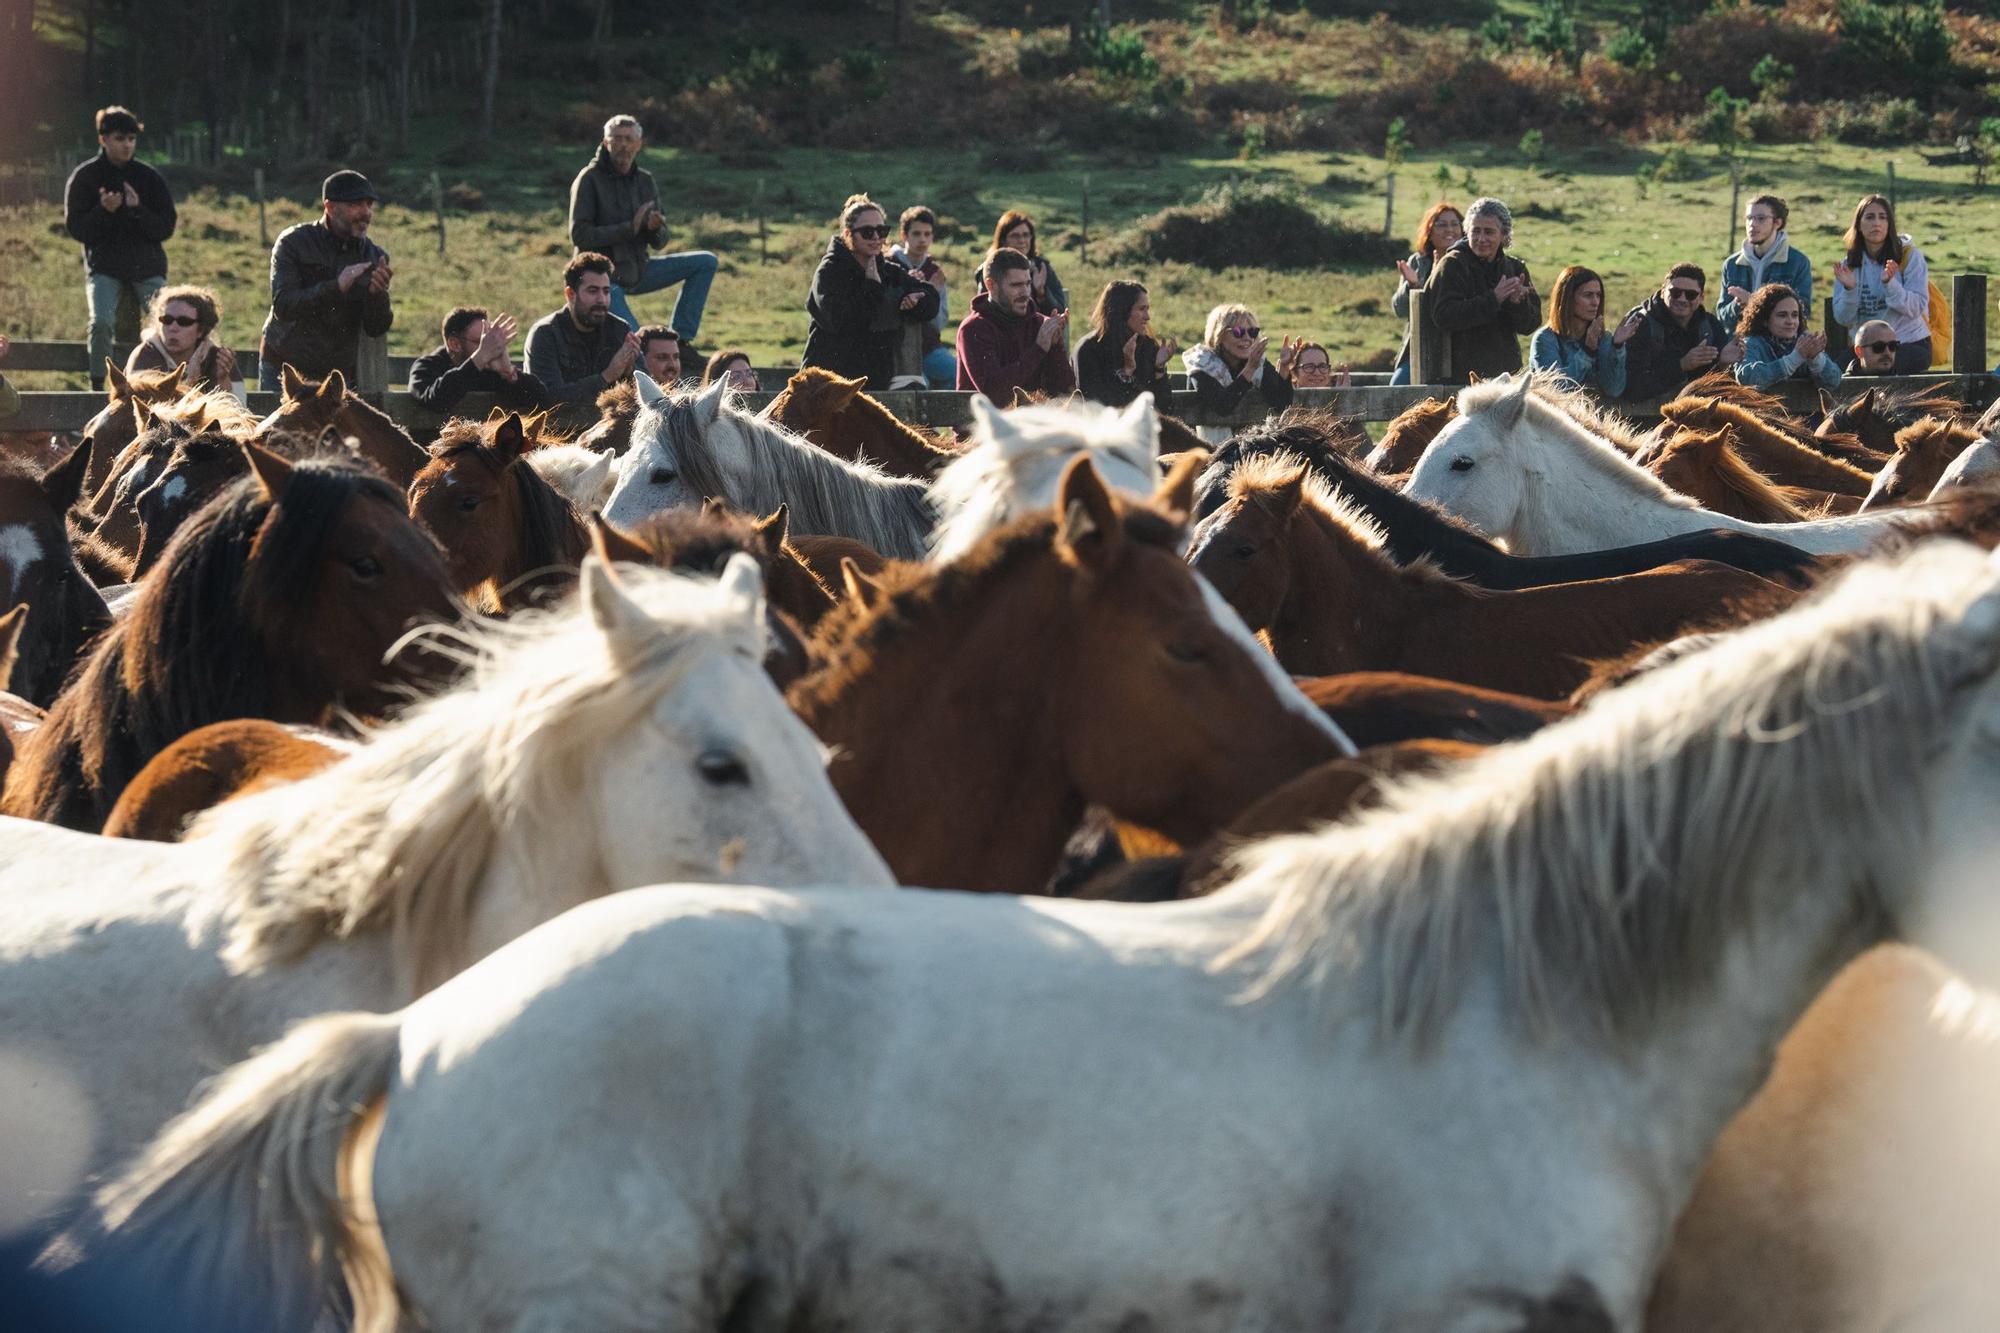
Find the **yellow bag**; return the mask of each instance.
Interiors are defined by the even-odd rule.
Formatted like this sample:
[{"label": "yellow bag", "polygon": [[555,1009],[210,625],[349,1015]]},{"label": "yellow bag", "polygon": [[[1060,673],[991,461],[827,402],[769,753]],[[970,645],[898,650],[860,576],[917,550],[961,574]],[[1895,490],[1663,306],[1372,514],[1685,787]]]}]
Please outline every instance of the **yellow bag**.
[{"label": "yellow bag", "polygon": [[1953,323],[1951,309],[1944,295],[1935,281],[1928,281],[1929,299],[1927,313],[1927,321],[1932,343],[1932,369],[1951,367],[1953,353]]}]

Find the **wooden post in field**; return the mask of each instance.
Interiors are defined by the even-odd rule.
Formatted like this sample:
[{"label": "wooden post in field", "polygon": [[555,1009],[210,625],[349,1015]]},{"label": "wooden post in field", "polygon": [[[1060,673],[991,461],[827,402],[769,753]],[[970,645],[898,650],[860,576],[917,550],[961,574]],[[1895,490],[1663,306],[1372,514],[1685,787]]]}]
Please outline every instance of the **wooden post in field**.
[{"label": "wooden post in field", "polygon": [[1724,242],[1721,253],[1727,255],[1735,248],[1736,220],[1740,203],[1740,160],[1733,156],[1730,160],[1730,175],[1732,187],[1732,198]]},{"label": "wooden post in field", "polygon": [[1428,372],[1431,368],[1424,353],[1421,331],[1426,302],[1426,293],[1420,288],[1412,288],[1409,299],[1409,318],[1408,325],[1410,382],[1413,386],[1432,382]]},{"label": "wooden post in field", "polygon": [[1385,177],[1385,218],[1383,234],[1385,239],[1393,237],[1393,222],[1396,175],[1392,172]]},{"label": "wooden post in field", "polygon": [[764,179],[760,177],[755,181],[754,198],[757,219],[760,266],[768,265],[768,230],[766,212],[764,204]]},{"label": "wooden post in field", "polygon": [[1079,261],[1084,264],[1088,263],[1088,254],[1090,219],[1090,184],[1088,174],[1083,174],[1081,181],[1081,214],[1079,252]]},{"label": "wooden post in field", "polygon": [[1887,195],[1892,213],[1896,203],[1896,173],[1894,160],[1890,159],[1887,163]]},{"label": "wooden post in field", "polygon": [[1832,297],[1823,298],[1823,328],[1826,334],[1830,350],[1851,349],[1852,345],[1851,332],[1835,318]]},{"label": "wooden post in field", "polygon": [[1953,340],[1952,369],[1954,373],[1964,375],[1986,374],[1990,368],[1986,348],[1986,276],[1982,274],[1958,274],[1952,280],[1952,306]]},{"label": "wooden post in field", "polygon": [[440,178],[436,171],[431,171],[429,178],[436,223],[438,255],[443,256],[446,251],[446,227],[443,194]]},{"label": "wooden post in field", "polygon": [[259,224],[260,246],[268,251],[270,245],[267,222],[264,171],[259,167],[254,170],[253,177]]}]

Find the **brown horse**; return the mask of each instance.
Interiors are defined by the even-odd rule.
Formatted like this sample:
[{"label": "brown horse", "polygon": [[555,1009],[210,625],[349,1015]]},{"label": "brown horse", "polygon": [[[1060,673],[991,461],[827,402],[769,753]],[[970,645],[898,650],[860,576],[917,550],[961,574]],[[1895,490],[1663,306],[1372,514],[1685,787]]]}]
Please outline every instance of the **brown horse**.
[{"label": "brown horse", "polygon": [[1371,470],[1384,475],[1406,474],[1414,468],[1417,461],[1442,429],[1457,415],[1455,398],[1428,398],[1407,408],[1389,423],[1381,440],[1367,455],[1364,461]]},{"label": "brown horse", "polygon": [[169,371],[137,371],[129,377],[107,358],[107,404],[85,425],[82,434],[89,451],[83,493],[95,500],[109,476],[112,462],[148,423],[137,408],[168,405],[180,400],[185,390],[182,366]]},{"label": "brown horse", "polygon": [[103,836],[167,842],[178,841],[192,817],[239,795],[311,776],[348,753],[347,743],[327,733],[311,734],[264,719],[239,718],[204,726],[177,739],[148,761],[122,793],[102,828]]},{"label": "brown horse", "polygon": [[1634,643],[1667,637],[1722,602],[1772,585],[1739,570],[1702,561],[1679,562],[1635,575],[1501,592],[1483,590],[1443,575],[1426,560],[1400,567],[1385,553],[1379,527],[1315,479],[1298,458],[1281,455],[1244,464],[1231,480],[1231,500],[1204,524],[1190,559],[1252,627],[1265,632],[1282,666],[1297,675],[1321,675],[1364,670],[1403,671],[1546,699],[1560,699],[1588,676],[1588,659],[1613,655]]},{"label": "brown horse", "polygon": [[1297,682],[1303,694],[1360,747],[1385,746],[1407,741],[1436,740],[1487,746],[1519,739],[1569,715],[1572,709],[1566,704],[1399,672],[1353,672],[1338,675],[1302,678]]},{"label": "brown horse", "polygon": [[[1734,447],[1746,462],[1778,485],[1800,487],[1859,498],[1866,496],[1873,480],[1873,470],[1833,456],[1805,441],[1815,438],[1783,415],[1774,417],[1725,398],[1685,394],[1661,407],[1663,421],[1680,430],[1706,434],[1729,428],[1735,432]],[[1857,440],[1853,456],[1861,456]],[[1636,460],[1648,463],[1650,453]]]},{"label": "brown horse", "polygon": [[281,371],[282,404],[259,424],[259,432],[284,430],[315,440],[330,426],[344,439],[352,440],[357,453],[404,493],[430,458],[393,419],[349,390],[341,373],[335,370],[316,386],[286,365]]},{"label": "brown horse", "polygon": [[1933,416],[1904,427],[1896,433],[1896,453],[1883,464],[1861,508],[1865,510],[1926,500],[1950,463],[1964,450],[1983,439],[1978,431],[1955,419]]},{"label": "brown horse", "polygon": [[17,752],[0,811],[86,830],[98,829],[131,778],[168,743],[200,726],[238,716],[323,725],[339,709],[378,714],[402,698],[415,664],[384,665],[386,652],[413,622],[450,617],[457,610],[443,560],[434,543],[407,517],[401,494],[369,470],[342,460],[291,462],[248,444],[252,472],[180,528],[157,568],[142,581],[129,612],[98,637],[39,730]]},{"label": "brown horse", "polygon": [[1833,513],[1855,512],[1861,504],[1853,495],[1836,495],[1806,488],[1778,486],[1744,460],[1737,447],[1737,427],[1727,426],[1715,431],[1680,430],[1652,449],[1642,465],[1667,485],[1713,511],[1749,521],[1765,523],[1801,522]]},{"label": "brown horse", "polygon": [[1825,415],[1816,433],[1821,436],[1856,436],[1867,449],[1885,458],[1896,451],[1896,433],[1926,417],[1956,418],[1964,412],[1963,405],[1941,389],[1891,394],[1871,384],[1858,399],[1837,406],[1823,389],[1820,396]]},{"label": "brown horse", "polygon": [[39,476],[24,463],[0,456],[0,604],[25,617],[15,637],[12,667],[0,675],[0,687],[41,707],[52,703],[87,641],[111,622],[106,604],[75,558],[65,515],[76,500],[89,455],[87,444],[79,444],[61,461]]},{"label": "brown horse", "polygon": [[801,435],[819,447],[846,460],[870,462],[891,475],[927,479],[957,456],[957,451],[942,447],[934,437],[905,423],[865,392],[866,379],[847,379],[821,367],[807,367],[794,374],[763,415]]},{"label": "brown horse", "polygon": [[594,401],[599,413],[598,420],[575,437],[573,443],[603,453],[622,455],[630,445],[632,431],[640,406],[635,379],[628,377],[602,390]]},{"label": "brown horse", "polygon": [[[843,601],[815,638],[824,665],[789,691],[794,708],[837,754],[829,771],[850,811],[904,883],[982,891],[1033,892],[1045,885],[1087,803],[1188,845],[1219,828],[1265,791],[1346,749],[1342,738],[1279,676],[1242,630],[1212,612],[1212,596],[1177,556],[1181,522],[1158,508],[1122,501],[1081,457],[1064,471],[1052,515],[1028,515],[987,535],[965,558],[945,566],[892,566],[882,598]],[[1183,468],[1155,498],[1184,506],[1193,475]]]},{"label": "brown horse", "polygon": [[100,582],[107,575],[117,582],[131,582],[140,538],[139,497],[159,479],[184,441],[211,434],[230,442],[251,437],[258,424],[237,399],[227,393],[204,391],[187,393],[178,401],[167,405],[134,407],[143,428],[111,462],[102,485],[85,509],[78,524],[89,540],[79,545],[79,554]]},{"label": "brown horse", "polygon": [[[12,761],[14,724],[17,717],[33,725],[38,723],[40,710],[26,700],[10,692],[0,690],[0,784],[4,784],[5,774]],[[29,607],[24,603],[0,614],[0,683],[10,678],[16,664],[19,641],[26,624]]]},{"label": "brown horse", "polygon": [[[155,566],[178,527],[233,482],[249,473],[249,465],[241,445],[248,435],[211,428],[177,439],[162,465],[153,471],[153,478],[131,503],[138,520],[138,538],[128,581],[136,581]],[[349,457],[345,444],[330,427],[316,441],[284,431],[265,431],[260,444],[283,458],[297,462],[314,456]]]},{"label": "brown horse", "polygon": [[431,449],[431,461],[418,473],[408,489],[409,515],[443,547],[453,584],[461,595],[472,597],[489,610],[510,612],[572,589],[579,564],[589,548],[589,533],[569,503],[527,461],[531,443],[518,413],[501,419],[477,424],[460,418],[449,422]]}]

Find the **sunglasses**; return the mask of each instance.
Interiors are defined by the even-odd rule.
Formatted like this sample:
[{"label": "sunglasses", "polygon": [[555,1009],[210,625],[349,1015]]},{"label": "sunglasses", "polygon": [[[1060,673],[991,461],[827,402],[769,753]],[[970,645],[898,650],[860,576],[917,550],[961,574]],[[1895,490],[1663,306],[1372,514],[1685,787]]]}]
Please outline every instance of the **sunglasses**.
[{"label": "sunglasses", "polygon": [[159,322],[163,325],[169,326],[192,327],[198,325],[199,321],[197,317],[162,315]]},{"label": "sunglasses", "polygon": [[1893,352],[1899,351],[1902,344],[1899,340],[1879,340],[1860,345],[1872,353]]},{"label": "sunglasses", "polygon": [[1698,301],[1701,296],[1701,288],[1691,289],[1679,287],[1668,287],[1668,299],[1675,301]]},{"label": "sunglasses", "polygon": [[889,230],[886,225],[871,225],[852,228],[852,233],[857,237],[867,239],[881,239],[887,236]]},{"label": "sunglasses", "polygon": [[1228,326],[1226,332],[1235,337],[1255,339],[1261,335],[1261,328],[1256,326]]}]

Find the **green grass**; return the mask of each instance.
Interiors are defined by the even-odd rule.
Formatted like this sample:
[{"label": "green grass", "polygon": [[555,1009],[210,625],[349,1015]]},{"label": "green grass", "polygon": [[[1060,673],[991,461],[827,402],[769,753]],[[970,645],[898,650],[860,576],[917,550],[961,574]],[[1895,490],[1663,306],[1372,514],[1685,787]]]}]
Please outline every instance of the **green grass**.
[{"label": "green grass", "polygon": [[[982,167],[979,149],[931,146],[848,153],[795,149],[739,162],[654,148],[644,161],[660,181],[675,245],[714,249],[723,260],[699,343],[706,349],[740,344],[762,365],[796,363],[806,334],[803,300],[840,199],[864,187],[893,212],[920,199],[940,209],[954,315],[965,312],[970,276],[1000,211],[1017,205],[1033,213],[1083,324],[1097,292],[1110,277],[1138,276],[1150,284],[1156,327],[1193,342],[1210,307],[1227,299],[1247,300],[1273,335],[1312,336],[1355,362],[1397,346],[1402,329],[1388,308],[1394,270],[1267,271],[1249,251],[1240,267],[1215,272],[1166,263],[1138,275],[1106,262],[1110,236],[1147,214],[1231,179],[1292,180],[1319,206],[1373,228],[1382,225],[1382,162],[1348,154],[1278,152],[1252,163],[1198,154],[1116,162],[1049,152],[1041,169],[1003,174]],[[1474,191],[1506,198],[1517,216],[1514,252],[1529,264],[1544,294],[1564,263],[1586,263],[1606,276],[1612,307],[1621,310],[1645,297],[1672,261],[1695,259],[1715,278],[1734,238],[1727,176],[1702,149],[1691,153],[1706,178],[1655,184],[1642,200],[1632,173],[1656,154],[1618,145],[1582,150],[1552,146],[1544,171],[1531,170],[1511,148],[1469,144],[1415,155],[1400,171],[1394,231],[1404,236],[1437,193],[1435,165],[1451,166],[1450,197],[1463,208]],[[374,234],[396,261],[394,352],[419,353],[435,345],[441,313],[462,301],[510,311],[529,323],[560,303],[560,267],[568,253],[562,208],[577,153],[526,145],[494,167],[451,167],[442,179],[479,187],[489,207],[449,215],[442,257],[420,173],[378,173],[392,200],[377,215]],[[268,249],[259,242],[255,204],[241,194],[202,188],[183,202],[179,232],[169,246],[173,278],[211,284],[225,304],[224,337],[235,346],[254,346],[267,301]],[[1813,258],[1821,295],[1855,199],[1885,184],[1883,152],[1827,143],[1752,149],[1744,170],[1745,196],[1767,188],[1791,200],[1793,240]],[[84,309],[78,247],[63,234],[54,204],[0,212],[0,328],[16,338],[83,339]],[[2000,190],[1972,191],[1966,168],[1927,168],[1913,151],[1897,151],[1899,218],[1941,274],[1980,269],[1987,255],[1976,244],[2000,230]],[[304,196],[269,203],[270,233],[309,215]],[[641,317],[663,320],[672,312],[670,292],[638,299]],[[82,377],[28,376],[27,388],[78,387]],[[1082,191],[1088,179],[1091,245],[1082,255]],[[765,217],[768,262],[759,261],[758,213]],[[410,158],[442,160],[425,147]]]}]

